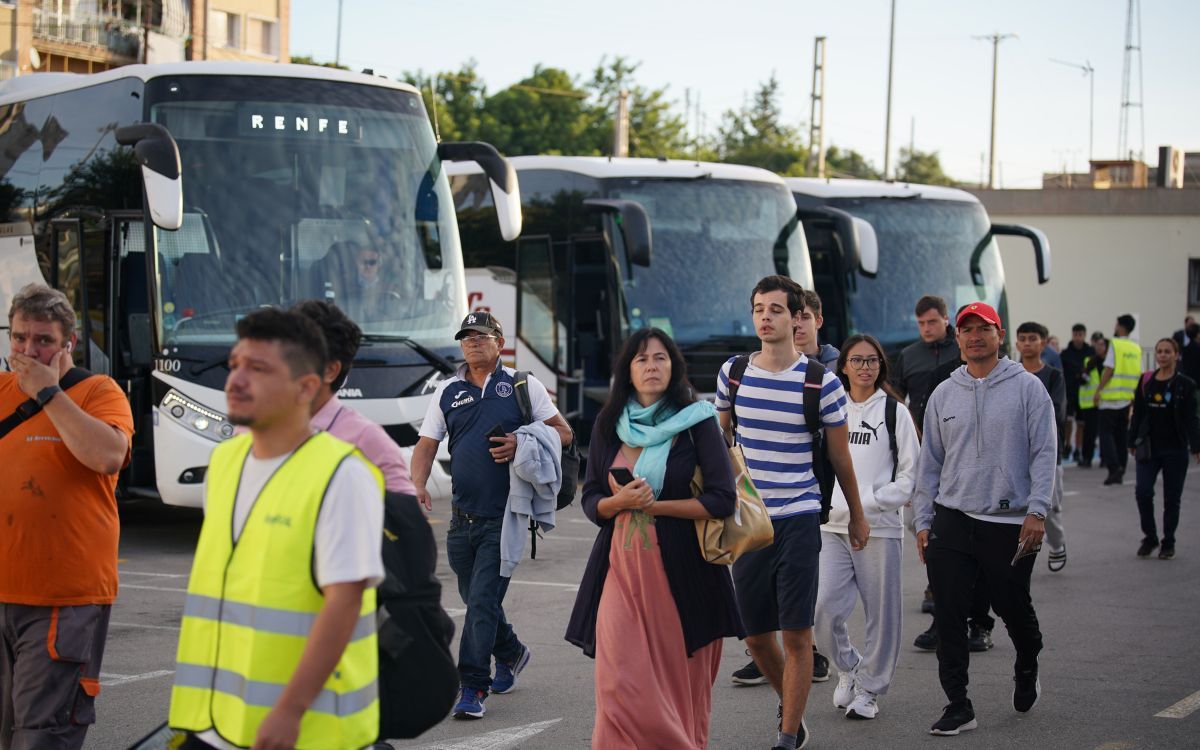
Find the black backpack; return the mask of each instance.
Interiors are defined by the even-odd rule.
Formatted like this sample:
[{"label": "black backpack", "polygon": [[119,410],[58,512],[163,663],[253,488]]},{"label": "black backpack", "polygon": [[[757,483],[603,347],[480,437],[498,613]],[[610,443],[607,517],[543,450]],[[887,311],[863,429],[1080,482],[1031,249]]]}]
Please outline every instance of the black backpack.
[{"label": "black backpack", "polygon": [[888,435],[889,443],[893,464],[891,479],[894,482],[896,478],[898,467],[898,448],[896,436],[896,431],[897,409],[898,404],[897,400],[890,395],[886,395],[885,410],[885,424]]},{"label": "black backpack", "polygon": [[[836,476],[827,455],[823,441],[823,432],[821,428],[820,409],[821,387],[826,368],[817,359],[809,358],[807,362],[803,395],[803,406],[806,425],[811,435],[812,467],[821,495],[820,519],[822,524],[828,521]],[[749,362],[750,354],[744,354],[734,358],[730,368],[728,393],[732,428],[737,429],[737,418],[734,406],[737,392]]]},{"label": "black backpack", "polygon": [[[556,511],[561,511],[573,502],[576,492],[581,461],[577,443],[577,437],[572,432],[572,439],[569,445],[563,446],[560,460],[562,483],[556,501]],[[533,423],[532,405],[528,390],[528,379],[531,374],[527,371],[517,371],[514,380],[514,387],[518,405],[521,411],[523,424]],[[531,541],[530,558],[536,559],[538,531],[537,523],[531,519],[530,524]]]}]

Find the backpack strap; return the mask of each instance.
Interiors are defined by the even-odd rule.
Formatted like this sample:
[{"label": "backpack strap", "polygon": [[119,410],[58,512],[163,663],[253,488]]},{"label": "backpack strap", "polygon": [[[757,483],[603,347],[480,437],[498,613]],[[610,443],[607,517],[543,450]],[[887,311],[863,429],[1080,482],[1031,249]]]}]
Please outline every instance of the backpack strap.
[{"label": "backpack strap", "polygon": [[521,412],[523,424],[530,424],[533,420],[532,406],[531,399],[528,388],[529,371],[516,371],[514,378],[514,389],[517,402]]},{"label": "backpack strap", "polygon": [[885,424],[888,434],[889,443],[893,464],[891,477],[891,481],[895,482],[898,469],[898,447],[896,433],[897,410],[898,404],[897,400],[887,394],[885,406]]},{"label": "backpack strap", "polygon": [[1152,369],[1143,373],[1141,380],[1141,388],[1143,397],[1148,397],[1148,393],[1147,389],[1149,383],[1154,376],[1156,371]]},{"label": "backpack strap", "polygon": [[738,424],[735,406],[736,396],[747,368],[750,357],[749,353],[735,357],[730,367],[728,378],[728,397],[730,404],[730,409],[731,427],[735,432]]},{"label": "backpack strap", "polygon": [[809,358],[806,367],[803,397],[803,405],[806,427],[813,436],[815,443],[821,430],[820,403],[823,379],[827,368],[814,358]]},{"label": "backpack strap", "polygon": [[[42,410],[42,406],[37,403],[36,399],[30,398],[19,404],[14,411],[0,422],[0,440],[6,436],[20,424],[34,416]],[[62,391],[66,391],[95,374],[81,367],[73,367],[60,380],[58,384]]]}]

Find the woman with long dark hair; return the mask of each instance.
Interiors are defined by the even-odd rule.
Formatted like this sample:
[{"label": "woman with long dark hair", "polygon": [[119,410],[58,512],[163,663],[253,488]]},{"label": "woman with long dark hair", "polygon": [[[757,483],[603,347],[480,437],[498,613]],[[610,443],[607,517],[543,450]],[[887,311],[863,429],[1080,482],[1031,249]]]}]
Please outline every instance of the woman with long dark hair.
[{"label": "woman with long dark hair", "polygon": [[[900,510],[911,499],[915,486],[916,466],[920,448],[913,420],[890,388],[888,360],[881,344],[872,335],[856,334],[844,342],[835,368],[848,393],[847,407],[850,449],[862,505],[870,525],[871,544],[864,550],[853,550],[848,537],[849,509],[840,485],[835,485],[828,522],[822,525],[816,626],[819,647],[832,658],[840,674],[832,703],[850,719],[874,719],[878,711],[878,696],[886,693],[895,673],[901,642],[901,586],[903,523]],[[847,622],[860,598],[863,604],[866,624],[862,651],[852,643]],[[894,414],[893,432],[889,432],[888,413]]]},{"label": "woman with long dark hair", "polygon": [[1146,558],[1159,544],[1153,501],[1155,483],[1160,470],[1163,476],[1163,530],[1159,559],[1173,559],[1175,552],[1175,531],[1178,524],[1183,486],[1186,478],[1189,452],[1200,462],[1200,417],[1197,413],[1196,383],[1176,370],[1180,349],[1174,338],[1162,338],[1155,345],[1156,369],[1143,374],[1135,391],[1128,449],[1136,460],[1136,498],[1143,538],[1136,555]]},{"label": "woman with long dark hair", "polygon": [[[731,516],[736,499],[731,466],[712,403],[698,400],[688,380],[682,353],[664,330],[640,329],[626,341],[616,361],[610,397],[595,421],[581,503],[586,515],[600,528],[579,589],[566,637],[595,659],[596,719],[591,744],[595,748],[705,748],[708,742],[712,686],[716,678],[724,636],[744,636],[736,608],[729,568],[705,562],[701,556],[694,520]],[[691,479],[699,465],[703,486],[698,495],[691,489]],[[628,471],[633,481],[618,481]]]}]

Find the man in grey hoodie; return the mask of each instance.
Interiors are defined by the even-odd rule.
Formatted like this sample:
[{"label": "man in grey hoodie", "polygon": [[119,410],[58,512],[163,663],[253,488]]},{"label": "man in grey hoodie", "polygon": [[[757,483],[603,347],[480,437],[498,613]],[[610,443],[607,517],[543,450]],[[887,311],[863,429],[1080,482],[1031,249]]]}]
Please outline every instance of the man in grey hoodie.
[{"label": "man in grey hoodie", "polygon": [[[1005,334],[996,311],[984,302],[965,306],[957,315],[957,340],[967,363],[935,389],[927,405],[914,508],[918,555],[927,564],[937,606],[934,614],[941,638],[937,649],[940,683],[950,702],[930,733],[949,736],[978,726],[967,692],[969,658],[966,621],[977,576],[990,588],[993,608],[1005,623],[1016,650],[1013,704],[1018,713],[1030,711],[1040,695],[1037,658],[1043,639],[1030,595],[1030,582],[1035,556],[1043,537],[1045,516],[1050,509],[1058,447],[1054,406],[1042,382],[1016,362],[998,356]],[[1017,558],[1018,551],[1031,554]]]}]

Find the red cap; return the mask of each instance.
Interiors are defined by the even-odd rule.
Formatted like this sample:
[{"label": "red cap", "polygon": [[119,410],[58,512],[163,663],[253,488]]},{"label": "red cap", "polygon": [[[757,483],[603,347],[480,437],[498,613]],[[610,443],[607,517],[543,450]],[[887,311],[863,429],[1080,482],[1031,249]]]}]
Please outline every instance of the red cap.
[{"label": "red cap", "polygon": [[1001,328],[1000,318],[993,307],[983,302],[977,302],[965,306],[958,314],[956,320],[956,325],[960,325],[965,318],[972,316],[978,316],[986,322]]}]

